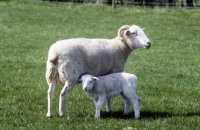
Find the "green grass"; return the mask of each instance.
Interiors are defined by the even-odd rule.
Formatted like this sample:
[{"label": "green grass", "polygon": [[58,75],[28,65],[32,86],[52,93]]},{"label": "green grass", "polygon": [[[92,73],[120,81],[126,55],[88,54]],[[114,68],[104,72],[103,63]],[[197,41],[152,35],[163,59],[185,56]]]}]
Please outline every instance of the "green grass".
[{"label": "green grass", "polygon": [[[98,130],[117,129],[121,130],[124,128],[131,127],[139,130],[143,129],[154,130],[160,129],[164,130],[175,129],[187,130],[185,129],[200,129],[200,81],[200,50],[200,9],[170,8],[155,8],[133,7],[129,8],[121,7],[114,9],[108,6],[62,4],[56,3],[52,4],[35,0],[34,2],[9,0],[0,2],[0,97],[0,128],[6,130],[18,129],[22,130],[57,129],[78,129],[89,130],[100,129]],[[85,95],[80,86],[76,86],[70,93],[68,97],[67,108],[67,115],[64,117],[58,117],[58,99],[62,86],[58,85],[55,95],[53,107],[54,116],[50,119],[46,118],[47,106],[47,91],[48,87],[45,78],[45,63],[49,46],[58,40],[78,37],[99,38],[114,38],[117,34],[117,29],[125,24],[135,24],[146,28],[145,32],[151,40],[153,44],[149,50],[142,49],[134,51],[129,58],[124,71],[135,74],[139,77],[138,94],[144,101],[140,103],[142,119],[138,120],[131,119],[131,115],[127,117],[122,117],[123,109],[123,103],[120,97],[113,99],[113,111],[112,115],[106,113],[104,107],[102,111],[100,120],[95,120],[94,117],[95,108],[92,101]]]}]

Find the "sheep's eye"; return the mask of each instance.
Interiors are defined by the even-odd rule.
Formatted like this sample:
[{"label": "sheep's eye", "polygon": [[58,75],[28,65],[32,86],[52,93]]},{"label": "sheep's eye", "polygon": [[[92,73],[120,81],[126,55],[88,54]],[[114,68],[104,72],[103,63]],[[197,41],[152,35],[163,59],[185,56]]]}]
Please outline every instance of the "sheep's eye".
[{"label": "sheep's eye", "polygon": [[135,32],[131,33],[131,34],[135,35],[134,34],[137,36],[137,33]]}]

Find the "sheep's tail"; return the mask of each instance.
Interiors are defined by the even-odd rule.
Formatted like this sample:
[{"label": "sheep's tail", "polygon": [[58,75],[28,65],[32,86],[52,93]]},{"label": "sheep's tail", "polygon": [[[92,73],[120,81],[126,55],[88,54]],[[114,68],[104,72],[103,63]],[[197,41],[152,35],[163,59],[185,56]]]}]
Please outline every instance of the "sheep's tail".
[{"label": "sheep's tail", "polygon": [[57,62],[58,56],[56,54],[49,51],[49,54],[48,59],[46,65],[46,78],[48,83],[52,81],[52,79],[56,79],[56,78],[58,74]]}]

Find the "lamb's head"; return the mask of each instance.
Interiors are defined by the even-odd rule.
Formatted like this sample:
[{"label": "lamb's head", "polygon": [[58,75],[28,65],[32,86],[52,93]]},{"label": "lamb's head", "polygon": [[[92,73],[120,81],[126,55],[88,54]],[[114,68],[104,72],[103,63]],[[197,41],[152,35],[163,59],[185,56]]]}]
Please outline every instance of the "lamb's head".
[{"label": "lamb's head", "polygon": [[85,91],[91,90],[93,88],[94,84],[95,81],[100,80],[98,78],[88,74],[84,75],[79,79],[79,82],[81,82],[84,92]]},{"label": "lamb's head", "polygon": [[151,43],[149,39],[144,32],[144,29],[143,29],[138,26],[134,25],[130,26],[129,25],[125,25],[121,27],[118,31],[118,35],[121,39],[121,40],[126,42],[131,50],[138,48],[145,48],[149,49],[151,45]]}]

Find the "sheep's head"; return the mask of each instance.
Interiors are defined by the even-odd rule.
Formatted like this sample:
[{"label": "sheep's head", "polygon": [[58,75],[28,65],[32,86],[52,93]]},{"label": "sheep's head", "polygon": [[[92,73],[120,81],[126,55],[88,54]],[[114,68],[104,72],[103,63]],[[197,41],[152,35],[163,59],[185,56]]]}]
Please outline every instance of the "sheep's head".
[{"label": "sheep's head", "polygon": [[94,84],[95,81],[100,80],[98,78],[91,75],[85,74],[87,75],[83,75],[79,80],[79,82],[81,82],[84,92],[85,91],[91,90],[93,88]]},{"label": "sheep's head", "polygon": [[131,49],[141,48],[145,48],[149,49],[151,45],[151,43],[149,39],[144,32],[144,29],[143,29],[138,26],[134,25],[130,26],[129,25],[125,25],[121,27],[118,31],[118,35],[121,39],[122,40],[126,42],[130,48]]}]

